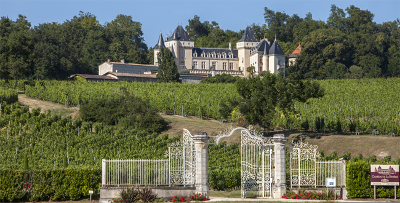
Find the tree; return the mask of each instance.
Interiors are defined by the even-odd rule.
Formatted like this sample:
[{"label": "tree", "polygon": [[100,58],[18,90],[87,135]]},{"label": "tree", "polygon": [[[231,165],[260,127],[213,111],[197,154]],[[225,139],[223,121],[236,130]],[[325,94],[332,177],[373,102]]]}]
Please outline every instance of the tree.
[{"label": "tree", "polygon": [[143,33],[141,29],[142,24],[139,22],[133,21],[132,16],[122,15],[124,14],[119,14],[114,20],[109,23],[107,23],[105,31],[107,36],[107,40],[109,44],[109,50],[108,57],[115,61],[119,61],[123,56],[127,62],[136,63],[148,63],[147,56],[147,46],[144,42]]},{"label": "tree", "polygon": [[293,107],[294,101],[306,102],[310,98],[322,97],[325,93],[318,83],[307,81],[302,81],[298,75],[291,74],[289,77],[285,78],[281,73],[277,75],[266,72],[263,78],[257,76],[240,79],[236,82],[236,87],[242,99],[239,105],[240,112],[243,113],[245,119],[248,124],[257,125],[264,128],[271,128],[271,122],[275,114],[276,106],[285,114],[293,111]]},{"label": "tree", "polygon": [[204,36],[208,36],[208,35],[210,31],[208,28],[208,21],[207,21],[203,23],[200,21],[200,17],[196,15],[195,15],[193,19],[190,19],[188,20],[189,24],[185,27],[190,37],[194,40],[195,40],[200,37]]},{"label": "tree", "polygon": [[255,68],[254,66],[250,66],[246,68],[246,71],[250,74],[252,74],[254,72]]},{"label": "tree", "polygon": [[349,68],[349,73],[346,74],[346,78],[355,79],[359,79],[363,77],[363,71],[361,67],[354,65]]},{"label": "tree", "polygon": [[20,15],[19,16],[16,22],[14,22],[7,17],[2,17],[0,23],[1,30],[0,33],[1,42],[0,55],[0,65],[1,73],[0,77],[7,80],[10,79],[25,79],[33,74],[33,45],[31,36],[30,23],[26,20],[26,16]]},{"label": "tree", "polygon": [[159,53],[158,54],[158,59],[159,63],[158,67],[157,80],[159,82],[180,82],[179,78],[179,74],[175,63],[174,58],[171,52],[168,48],[161,48]]},{"label": "tree", "polygon": [[389,52],[388,62],[389,61],[388,65],[388,69],[389,75],[393,77],[398,76],[400,76],[400,50],[398,46],[394,45],[393,45],[389,48],[388,52]]}]

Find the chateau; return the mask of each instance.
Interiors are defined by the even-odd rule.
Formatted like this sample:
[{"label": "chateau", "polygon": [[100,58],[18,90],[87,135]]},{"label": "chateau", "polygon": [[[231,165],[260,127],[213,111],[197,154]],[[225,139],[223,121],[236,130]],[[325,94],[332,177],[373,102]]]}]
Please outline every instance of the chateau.
[{"label": "chateau", "polygon": [[209,73],[216,70],[217,74],[225,73],[233,75],[247,75],[246,67],[253,66],[255,67],[253,74],[258,74],[262,71],[268,71],[272,73],[276,73],[285,69],[285,55],[282,50],[279,43],[275,39],[272,45],[268,39],[257,40],[252,29],[248,26],[245,30],[241,39],[236,44],[236,49],[232,49],[230,42],[228,48],[205,48],[195,47],[194,42],[189,36],[182,26],[178,25],[171,37],[165,39],[165,43],[161,32],[157,45],[154,50],[154,65],[158,66],[157,55],[162,47],[168,48],[172,52],[175,62],[178,67],[185,67],[190,70],[191,73]]}]

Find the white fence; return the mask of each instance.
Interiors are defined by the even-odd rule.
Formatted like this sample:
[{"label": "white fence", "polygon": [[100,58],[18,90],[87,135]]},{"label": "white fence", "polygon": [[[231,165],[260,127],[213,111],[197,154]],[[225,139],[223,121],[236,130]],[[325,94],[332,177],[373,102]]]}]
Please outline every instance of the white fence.
[{"label": "white fence", "polygon": [[108,160],[102,159],[102,186],[134,186],[132,185],[141,186],[161,186],[170,185],[170,169],[169,160]]},{"label": "white fence", "polygon": [[325,187],[326,185],[326,178],[336,178],[336,187],[346,187],[346,166],[345,161],[317,161],[319,154],[317,151],[318,146],[314,145],[311,145],[307,143],[300,142],[298,143],[294,143],[294,146],[290,153],[290,181],[291,187],[295,186],[318,187],[322,186]]},{"label": "white fence", "polygon": [[326,186],[326,178],[336,178],[336,187],[345,187],[346,183],[346,166],[345,161],[317,161],[316,164],[316,182],[315,187],[320,186]]}]

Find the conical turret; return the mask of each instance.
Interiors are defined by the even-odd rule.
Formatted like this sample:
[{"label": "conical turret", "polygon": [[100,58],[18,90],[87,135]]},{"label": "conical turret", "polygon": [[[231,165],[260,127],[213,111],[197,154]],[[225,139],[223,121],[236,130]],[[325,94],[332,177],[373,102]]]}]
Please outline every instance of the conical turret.
[{"label": "conical turret", "polygon": [[157,44],[155,48],[155,49],[159,49],[165,47],[164,45],[164,41],[162,35],[162,33],[160,33],[159,39]]}]

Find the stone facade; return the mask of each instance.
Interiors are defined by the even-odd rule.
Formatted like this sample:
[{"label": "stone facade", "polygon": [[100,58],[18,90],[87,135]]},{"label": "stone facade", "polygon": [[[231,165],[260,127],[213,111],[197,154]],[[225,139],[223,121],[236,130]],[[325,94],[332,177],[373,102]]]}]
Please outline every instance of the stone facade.
[{"label": "stone facade", "polygon": [[[239,71],[246,76],[248,75],[246,68],[250,66],[256,67],[254,72],[251,74],[258,74],[262,71],[270,71],[272,74],[285,69],[285,56],[281,48],[279,43],[275,40],[272,46],[267,39],[259,40],[256,39],[251,27],[247,27],[241,39],[236,44],[237,49],[232,49],[230,43],[228,48],[207,48],[195,47],[194,42],[190,38],[186,31],[179,25],[171,37],[165,38],[165,43],[161,33],[157,45],[154,50],[154,65],[158,67],[157,55],[162,47],[168,48],[172,53],[174,57],[176,65],[181,65],[190,70],[202,70]],[[268,46],[264,45],[268,42]]]},{"label": "stone facade", "polygon": [[121,59],[121,62],[110,62],[110,60],[107,61],[99,65],[99,75],[103,75],[107,73],[108,72],[129,73],[140,74],[144,74],[145,72],[154,71],[158,71],[158,67],[156,65],[146,64],[145,64],[125,63],[125,59]]}]

